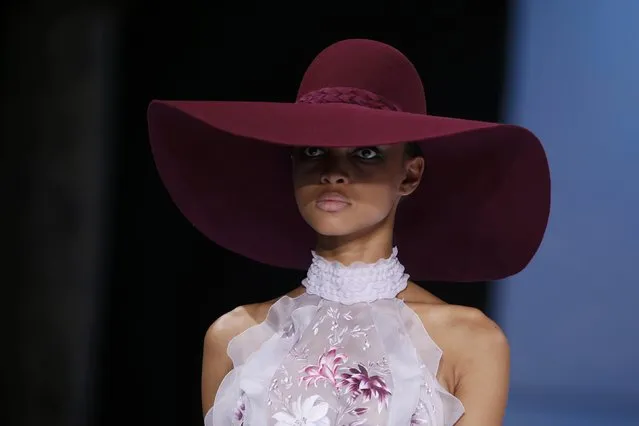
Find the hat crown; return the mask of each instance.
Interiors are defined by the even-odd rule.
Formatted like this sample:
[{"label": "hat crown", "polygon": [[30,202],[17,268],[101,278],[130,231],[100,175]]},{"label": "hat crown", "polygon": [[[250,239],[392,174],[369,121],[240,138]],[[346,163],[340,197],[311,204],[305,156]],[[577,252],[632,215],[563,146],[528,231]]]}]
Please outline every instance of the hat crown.
[{"label": "hat crown", "polygon": [[399,110],[406,112],[426,114],[426,101],[423,85],[420,77],[414,66],[407,57],[395,48],[380,42],[364,39],[350,39],[335,43],[325,49],[317,55],[306,71],[299,89],[297,99],[314,91],[329,88],[351,88],[363,90],[370,92],[397,106]]}]

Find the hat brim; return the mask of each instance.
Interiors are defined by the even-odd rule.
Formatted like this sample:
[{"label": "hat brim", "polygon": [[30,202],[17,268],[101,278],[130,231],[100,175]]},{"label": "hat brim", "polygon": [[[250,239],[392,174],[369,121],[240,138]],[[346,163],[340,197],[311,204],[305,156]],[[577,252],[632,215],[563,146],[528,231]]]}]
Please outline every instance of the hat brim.
[{"label": "hat brim", "polygon": [[342,104],[302,104],[255,102],[152,101],[148,110],[150,141],[158,172],[171,197],[185,217],[206,236],[221,246],[256,261],[284,268],[305,269],[310,261],[309,251],[314,248],[315,234],[300,216],[294,199],[288,146],[350,147],[414,142],[419,144],[428,164],[420,186],[399,208],[395,228],[395,243],[399,246],[402,260],[413,279],[463,282],[501,279],[518,273],[529,263],[541,243],[547,224],[550,205],[550,178],[546,155],[538,138],[528,130],[518,126],[382,110]]}]

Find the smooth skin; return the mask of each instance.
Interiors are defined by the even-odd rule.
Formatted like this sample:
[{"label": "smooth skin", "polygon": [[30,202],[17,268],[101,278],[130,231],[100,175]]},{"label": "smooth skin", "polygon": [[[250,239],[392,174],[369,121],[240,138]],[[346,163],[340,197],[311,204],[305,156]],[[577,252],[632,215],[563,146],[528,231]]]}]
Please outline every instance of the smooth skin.
[{"label": "smooth skin", "polygon": [[[293,179],[297,204],[302,217],[318,234],[316,250],[319,255],[348,265],[356,261],[371,263],[392,253],[392,234],[396,211],[402,197],[408,196],[419,186],[425,166],[425,158],[417,156],[409,158],[403,145],[358,148],[303,148],[292,152]],[[407,288],[398,295],[417,314],[435,342],[444,351],[437,377],[442,386],[462,401],[466,411],[455,426],[502,426],[508,397],[510,361],[509,347],[506,337],[497,324],[475,308],[448,304],[410,281]],[[264,321],[275,299],[264,303],[241,306],[217,319],[208,329],[204,341],[202,376],[202,407],[204,415],[212,407],[217,390],[223,378],[234,367],[226,352],[230,340],[247,329]],[[318,200],[328,192],[341,194],[348,202],[337,212],[330,212],[319,207]],[[303,294],[305,290],[300,285],[286,295],[293,297]]]}]

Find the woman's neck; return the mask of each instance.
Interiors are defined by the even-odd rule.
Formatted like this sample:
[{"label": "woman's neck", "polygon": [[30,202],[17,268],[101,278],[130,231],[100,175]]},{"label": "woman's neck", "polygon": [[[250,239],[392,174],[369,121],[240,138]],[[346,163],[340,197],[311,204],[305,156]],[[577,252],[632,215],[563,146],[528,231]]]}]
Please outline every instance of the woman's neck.
[{"label": "woman's neck", "polygon": [[348,266],[355,262],[373,263],[380,259],[389,257],[392,253],[393,246],[392,241],[392,230],[388,231],[381,229],[376,232],[367,233],[366,235],[357,237],[353,236],[319,236],[315,252],[320,256],[331,261],[337,261],[344,265]]}]

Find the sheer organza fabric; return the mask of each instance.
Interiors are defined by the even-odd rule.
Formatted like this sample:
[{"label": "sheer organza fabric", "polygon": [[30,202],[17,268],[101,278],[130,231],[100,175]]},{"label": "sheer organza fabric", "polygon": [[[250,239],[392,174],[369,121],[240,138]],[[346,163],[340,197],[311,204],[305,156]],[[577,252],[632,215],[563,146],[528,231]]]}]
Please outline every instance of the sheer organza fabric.
[{"label": "sheer organza fabric", "polygon": [[304,294],[296,298],[283,297],[272,306],[266,320],[231,340],[228,352],[235,367],[224,379],[218,390],[214,404],[205,417],[205,426],[242,425],[247,426],[270,425],[403,425],[419,424],[438,426],[452,426],[464,412],[461,402],[442,387],[436,378],[442,352],[432,340],[413,311],[399,299],[386,299],[368,303],[345,305],[323,299],[315,295]]},{"label": "sheer organza fabric", "polygon": [[[444,389],[436,378],[442,352],[428,334],[415,312],[401,300],[395,297],[406,285],[408,277],[397,260],[395,248],[392,257],[370,265],[362,264],[347,267],[315,257],[304,284],[308,291],[297,298],[281,297],[270,309],[265,321],[245,331],[230,342],[228,352],[234,366],[220,385],[213,406],[205,416],[205,426],[287,426],[300,425],[323,426],[362,425],[397,426],[420,425],[451,426],[464,414],[464,407],[458,399]],[[347,284],[359,279],[359,296]]]}]

